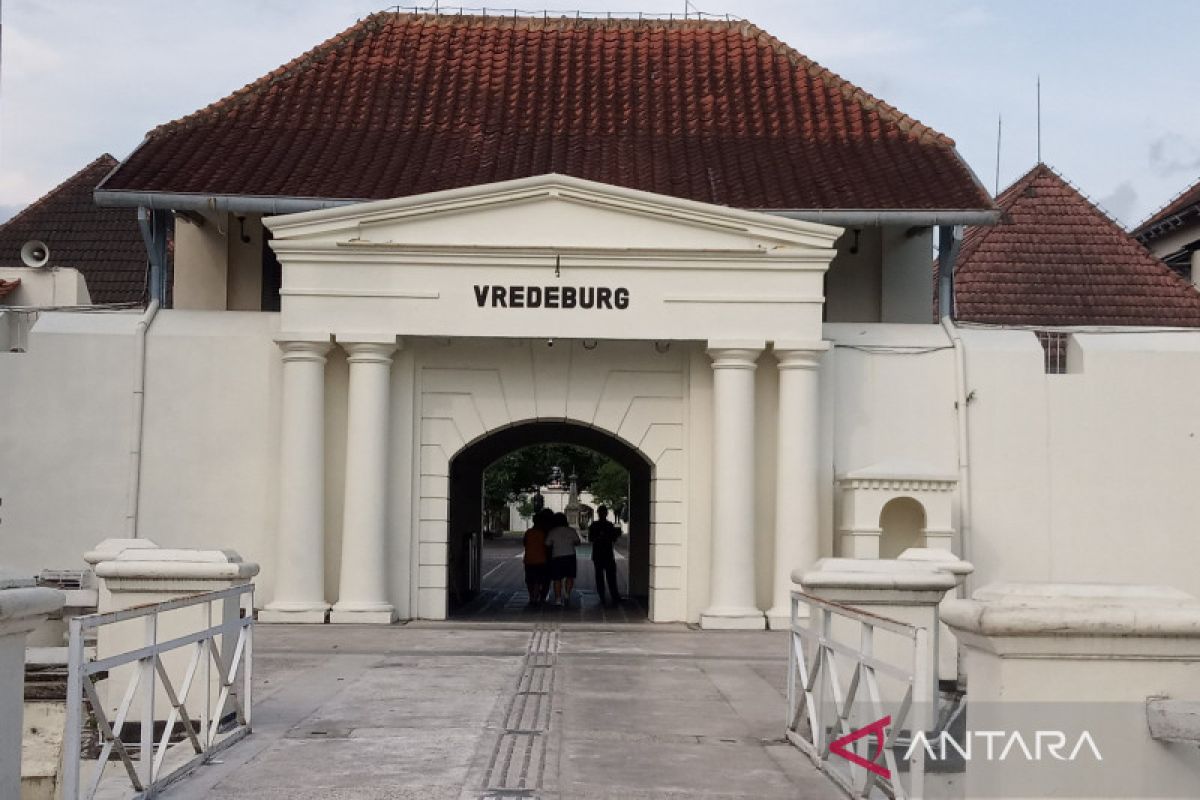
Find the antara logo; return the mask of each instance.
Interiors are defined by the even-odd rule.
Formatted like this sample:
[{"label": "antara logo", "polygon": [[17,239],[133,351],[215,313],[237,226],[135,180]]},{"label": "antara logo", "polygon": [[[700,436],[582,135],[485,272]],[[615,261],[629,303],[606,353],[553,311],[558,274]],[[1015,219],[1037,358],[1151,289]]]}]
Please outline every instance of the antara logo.
[{"label": "antara logo", "polygon": [[[915,733],[903,756],[906,761],[911,759],[920,746],[930,759],[945,760],[951,749],[966,761],[975,758],[991,761],[1004,761],[1011,757],[1031,761],[1050,759],[1061,761],[1075,761],[1081,756],[1089,755],[1097,761],[1104,759],[1091,733],[1083,730],[1074,740],[1074,744],[1068,747],[1070,737],[1061,730],[1037,730],[1032,733],[1032,739],[1018,731],[981,730],[968,732],[962,743],[946,730],[930,738],[923,730]],[[891,779],[892,772],[880,763],[888,728],[893,720],[889,715],[830,742],[830,751],[852,763],[886,779]],[[875,737],[874,753],[868,758],[847,749],[847,745],[866,737]],[[973,742],[981,743],[982,749],[973,746]]]},{"label": "antara logo", "polygon": [[[887,779],[891,779],[891,771],[878,763],[883,751],[883,745],[886,739],[886,730],[893,720],[889,715],[880,719],[835,740],[830,743],[830,751],[842,757],[851,762]],[[869,760],[847,749],[846,745],[871,735],[875,735],[875,753]]]}]

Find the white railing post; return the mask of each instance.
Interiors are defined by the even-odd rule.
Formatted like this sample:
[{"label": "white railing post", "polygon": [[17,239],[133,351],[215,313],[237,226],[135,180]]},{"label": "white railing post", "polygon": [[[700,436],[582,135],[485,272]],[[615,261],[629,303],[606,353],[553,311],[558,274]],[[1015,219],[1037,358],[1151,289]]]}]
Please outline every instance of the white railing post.
[{"label": "white railing post", "polygon": [[151,613],[144,617],[145,644],[150,654],[139,660],[140,686],[142,690],[139,765],[139,773],[144,786],[149,787],[154,781],[153,765],[154,747],[154,737],[156,681],[154,663],[157,640],[157,613]]},{"label": "white railing post", "polygon": [[83,716],[83,692],[81,671],[74,666],[84,662],[83,630],[78,617],[69,619],[67,702],[66,700],[66,719],[64,735],[63,796],[64,800],[78,800],[80,775]]}]

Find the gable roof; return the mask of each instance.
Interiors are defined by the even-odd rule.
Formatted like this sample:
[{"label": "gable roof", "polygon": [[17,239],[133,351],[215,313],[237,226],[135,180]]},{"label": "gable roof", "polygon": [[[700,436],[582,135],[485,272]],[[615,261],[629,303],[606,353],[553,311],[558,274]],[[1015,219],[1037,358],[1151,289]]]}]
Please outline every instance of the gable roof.
[{"label": "gable roof", "polygon": [[1182,218],[1189,215],[1200,215],[1200,181],[1199,180],[1178,195],[1165,206],[1136,227],[1130,233],[1140,241],[1147,242],[1176,227],[1182,222]]},{"label": "gable roof", "polygon": [[147,257],[134,209],[102,208],[95,205],[92,194],[95,187],[118,163],[112,155],[104,154],[0,226],[0,267],[23,267],[19,250],[30,239],[40,239],[50,247],[50,267],[73,267],[84,276],[93,303],[142,302],[145,293]]},{"label": "gable roof", "polygon": [[553,173],[716,204],[755,209],[991,210],[990,198],[954,149],[953,141],[842,79],[748,22],[734,21],[447,15],[387,12],[374,14],[282,67],[204,109],[155,129],[101,188],[106,193],[341,199],[381,199]]},{"label": "gable roof", "polygon": [[963,240],[955,270],[956,319],[997,324],[1051,326],[1092,325],[1200,326],[1200,292],[1144,249],[1117,224],[1048,166],[1039,163],[997,197],[1002,219],[994,226],[969,228]]}]

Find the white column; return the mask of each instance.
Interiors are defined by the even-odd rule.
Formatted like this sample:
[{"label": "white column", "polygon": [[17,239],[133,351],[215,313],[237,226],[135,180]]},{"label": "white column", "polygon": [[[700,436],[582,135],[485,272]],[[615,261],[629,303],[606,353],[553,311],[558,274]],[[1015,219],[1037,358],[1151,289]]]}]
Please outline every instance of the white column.
[{"label": "white column", "polygon": [[259,615],[260,621],[322,623],[329,608],[324,591],[324,509],[325,475],[324,430],[325,355],[332,345],[326,341],[281,341],[283,369],[279,503],[274,598]]},{"label": "white column", "polygon": [[334,623],[368,623],[389,624],[396,619],[394,607],[387,600],[386,507],[389,432],[390,376],[392,356],[398,346],[393,341],[385,343],[358,342],[341,344],[348,354],[349,378],[344,507],[339,598],[332,611],[330,621]]},{"label": "white column", "polygon": [[795,569],[810,570],[819,557],[819,368],[821,354],[828,344],[820,342],[802,346],[782,346],[777,342],[774,352],[779,371],[773,586],[772,607],[767,613],[769,627],[784,630],[789,626],[792,573]]},{"label": "white column", "polygon": [[761,346],[724,346],[711,343],[708,352],[713,362],[714,378],[713,398],[712,525],[712,556],[710,578],[710,607],[701,614],[701,627],[720,629],[762,629],[765,622],[763,612],[756,607],[754,498],[755,480],[755,369]]}]

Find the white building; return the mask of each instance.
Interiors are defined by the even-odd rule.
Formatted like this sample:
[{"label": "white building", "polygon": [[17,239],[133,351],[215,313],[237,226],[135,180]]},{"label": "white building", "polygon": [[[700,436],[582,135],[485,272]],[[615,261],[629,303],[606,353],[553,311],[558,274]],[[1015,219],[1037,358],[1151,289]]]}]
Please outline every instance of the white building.
[{"label": "white building", "polygon": [[[152,260],[161,267],[168,222],[175,220],[173,308],[109,314],[42,313],[23,353],[0,353],[0,488],[4,513],[0,560],[28,570],[74,564],[78,554],[106,536],[148,536],[163,547],[231,547],[261,566],[262,620],[334,622],[446,617],[450,565],[478,522],[480,471],[496,457],[535,441],[577,443],[614,458],[631,471],[631,590],[647,596],[650,619],[749,629],[784,620],[791,572],[827,555],[876,556],[918,543],[955,550],[976,563],[975,580],[1141,580],[1199,592],[1196,482],[1200,332],[1067,330],[1069,374],[1046,374],[1040,341],[1029,330],[961,327],[935,322],[930,257],[938,227],[943,263],[954,262],[953,226],[994,223],[1000,214],[948,140],[743,22],[489,18],[379,13],[231,96],[154,132],[95,192],[98,203],[150,209]],[[946,274],[941,318],[953,310]],[[152,287],[165,296],[161,268]]]}]

